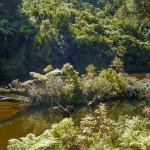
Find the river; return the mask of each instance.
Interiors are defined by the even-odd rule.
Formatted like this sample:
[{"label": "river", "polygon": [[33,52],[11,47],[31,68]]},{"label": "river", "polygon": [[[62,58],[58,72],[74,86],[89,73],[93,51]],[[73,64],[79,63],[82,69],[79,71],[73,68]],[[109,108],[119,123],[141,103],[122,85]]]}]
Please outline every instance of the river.
[{"label": "river", "polygon": [[[20,107],[15,105],[11,103],[0,103],[0,150],[7,150],[8,140],[14,138],[19,138],[25,136],[29,133],[33,133],[37,135],[41,134],[45,129],[50,128],[53,123],[57,123],[62,120],[66,116],[62,113],[57,110],[55,110],[49,106],[41,105],[34,106],[28,107]],[[140,109],[133,109],[133,107],[137,104],[138,106],[138,102],[132,102],[124,100],[113,101],[112,99],[112,103],[108,102],[106,104],[108,108],[109,112],[108,111],[109,116],[116,120],[120,114],[124,114],[132,115],[140,113]],[[94,110],[91,108],[86,106],[82,106],[75,110],[71,115],[71,116],[75,122],[75,123],[79,123],[82,117],[83,117],[87,114],[91,113]],[[140,79],[144,78],[147,74],[132,74],[132,76],[134,76]],[[9,106],[13,106],[9,108],[5,107],[7,108],[1,107],[5,105]]]}]

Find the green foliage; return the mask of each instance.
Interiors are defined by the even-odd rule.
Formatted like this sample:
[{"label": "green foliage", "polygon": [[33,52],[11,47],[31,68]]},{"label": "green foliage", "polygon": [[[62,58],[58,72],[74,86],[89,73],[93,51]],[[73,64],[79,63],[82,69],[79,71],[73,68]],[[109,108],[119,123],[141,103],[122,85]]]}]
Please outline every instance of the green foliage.
[{"label": "green foliage", "polygon": [[88,64],[93,64],[99,68],[106,68],[114,56],[122,56],[122,58],[125,62],[125,69],[129,72],[149,72],[150,68],[149,60],[150,56],[149,31],[149,2],[146,0],[143,1],[139,0],[127,0],[123,1],[111,0],[104,1],[104,0],[95,1],[87,0],[62,0],[64,1],[46,0],[39,1],[35,0],[30,0],[6,1],[2,0],[0,7],[0,41],[1,47],[0,60],[1,68],[5,68],[0,70],[2,72],[1,76],[5,79],[5,76],[19,77],[31,71],[36,71],[41,72],[43,67],[49,64],[51,64],[56,67],[60,67],[67,62],[77,67],[78,70],[82,70]]},{"label": "green foliage", "polygon": [[110,66],[111,67],[115,69],[115,70],[119,72],[123,72],[124,70],[124,66],[123,62],[120,58],[116,57],[115,57],[112,62]]},{"label": "green foliage", "polygon": [[80,126],[83,131],[83,133],[89,136],[90,134],[90,136],[94,136],[94,133],[99,133],[102,138],[103,135],[104,137],[106,133],[112,131],[110,130],[114,130],[115,124],[115,122],[114,121],[109,119],[108,117],[107,119],[107,113],[106,106],[104,104],[100,104],[98,110],[97,108],[94,112],[94,114],[89,115],[82,119],[81,124],[80,122]]},{"label": "green foliage", "polygon": [[119,93],[122,94],[126,94],[127,89],[126,84],[126,80],[124,76],[124,74],[120,73],[118,73],[114,70],[111,68],[106,69],[108,70],[102,70],[100,74],[100,76],[104,77],[107,81],[108,80],[111,84],[112,89],[111,89],[114,95],[118,95]]},{"label": "green foliage", "polygon": [[118,140],[119,140],[120,144],[123,148],[127,148],[129,147],[135,149],[149,149],[149,145],[150,146],[148,142],[149,138],[149,135],[145,131],[149,129],[148,126],[149,122],[147,118],[133,117],[131,121],[131,118],[122,117],[118,122],[119,124],[118,132],[122,134],[121,135]]},{"label": "green foliage", "polygon": [[31,77],[32,75],[33,80],[26,81],[25,83],[18,83],[18,81],[14,82],[21,88],[25,88],[29,95],[37,101],[41,102],[46,100],[50,103],[59,104],[57,103],[66,104],[72,104],[74,105],[82,103],[87,103],[91,100],[97,99],[98,101],[109,100],[109,99],[122,97],[122,98],[142,99],[149,99],[149,92],[150,88],[147,86],[147,82],[145,79],[141,81],[124,73],[123,70],[123,63],[120,58],[115,58],[110,66],[110,68],[102,70],[98,73],[93,65],[89,65],[86,69],[87,73],[80,76],[78,72],[74,70],[73,66],[68,63],[63,66],[62,69],[52,69],[51,65],[47,66],[45,70],[45,75],[33,72],[30,72]]},{"label": "green foliage", "polygon": [[44,70],[45,73],[50,73],[48,72],[52,71],[52,69],[53,69],[51,65],[47,66]]},{"label": "green foliage", "polygon": [[144,95],[148,95],[150,89],[146,87],[148,86],[144,83],[142,82],[144,81],[139,81],[135,78],[126,77],[128,78],[126,78],[127,80],[127,84],[128,96],[131,98],[137,97],[138,99],[142,99],[146,96]]},{"label": "green foliage", "polygon": [[[84,94],[88,96],[92,96],[94,95],[101,98],[102,99],[106,99],[110,97],[122,95],[126,94],[127,90],[126,84],[126,80],[123,73],[117,73],[116,70],[120,72],[123,72],[123,63],[120,58],[116,58],[112,61],[111,68],[105,69],[100,72],[98,76],[94,75],[96,73],[94,72],[89,71],[86,76],[83,76],[82,81],[81,87],[83,91]],[[90,70],[91,70],[92,69],[87,69]],[[89,66],[88,68],[90,68]]]},{"label": "green foliage", "polygon": [[37,136],[36,138],[34,134],[30,134],[26,136],[28,137],[22,138],[20,140],[14,139],[9,140],[10,144],[8,147],[9,150],[15,150],[16,148],[22,150],[26,149],[33,150],[43,150],[47,149],[47,148],[51,150],[55,150],[59,148],[60,147],[56,145],[60,145],[60,141],[57,139],[51,136],[51,135],[48,131],[44,131],[46,132],[44,133],[38,137]]},{"label": "green foliage", "polygon": [[88,77],[92,78],[95,77],[96,73],[96,69],[94,65],[90,64],[86,67],[87,78]]},{"label": "green foliage", "polygon": [[147,0],[142,0],[144,1],[138,0],[130,1],[132,0],[126,2],[128,2],[126,5],[129,7],[127,8],[126,8],[129,14],[130,13],[134,15],[136,14],[136,15],[139,19],[148,18],[150,17],[150,10],[149,12],[150,2]]},{"label": "green foliage", "polygon": [[72,100],[72,102],[77,100],[79,101],[75,103],[78,103],[80,101],[82,94],[80,88],[80,77],[78,76],[78,72],[76,72],[73,68],[73,66],[69,64],[65,64],[62,69],[62,73],[65,75],[65,81],[64,79],[65,85],[64,89],[65,88],[66,89],[68,98]]},{"label": "green foliage", "polygon": [[60,123],[53,124],[51,129],[47,130],[39,136],[35,136],[34,134],[29,134],[25,137],[18,139],[20,140],[14,139],[9,140],[8,150],[12,150],[16,148],[21,150],[26,149],[58,149],[56,150],[64,149],[68,150],[75,149],[73,150],[81,149],[85,149],[89,150],[93,149],[95,150],[102,149],[100,150],[111,149],[120,149],[147,150],[150,148],[149,139],[150,141],[149,134],[149,122],[148,118],[144,118],[140,116],[134,116],[130,117],[126,115],[121,115],[118,120],[114,121],[114,120],[109,118],[107,112],[107,108],[105,104],[100,104],[96,110],[91,114],[84,117],[81,121],[79,127],[76,126],[71,118],[67,118],[63,119]]},{"label": "green foliage", "polygon": [[96,76],[95,78],[89,78],[88,76],[84,76],[86,77],[82,78],[81,87],[82,91],[87,97],[91,98],[95,96],[100,97],[102,101],[103,98],[108,98],[111,94],[110,95],[111,89],[111,85],[109,81],[104,78],[100,76]]},{"label": "green foliage", "polygon": [[78,149],[80,146],[80,142],[81,144],[83,139],[84,141],[84,136],[78,134],[80,133],[78,128],[75,127],[74,124],[73,120],[71,118],[67,118],[63,120],[58,124],[56,124],[52,125],[52,129],[51,131],[53,136],[56,138],[60,139],[62,143],[62,148],[65,149]]}]

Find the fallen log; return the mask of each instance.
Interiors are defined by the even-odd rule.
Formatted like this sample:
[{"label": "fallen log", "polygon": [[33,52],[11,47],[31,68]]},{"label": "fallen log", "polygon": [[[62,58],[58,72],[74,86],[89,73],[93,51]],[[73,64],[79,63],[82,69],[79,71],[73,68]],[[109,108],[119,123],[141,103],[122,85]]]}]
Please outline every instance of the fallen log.
[{"label": "fallen log", "polygon": [[4,101],[16,103],[22,103],[22,101],[15,98],[2,96],[0,98],[0,102],[4,102]]},{"label": "fallen log", "polygon": [[92,106],[99,102],[101,100],[100,96],[95,96],[97,97],[94,97],[92,101],[91,101],[86,105],[91,106]]},{"label": "fallen log", "polygon": [[54,110],[60,110],[65,114],[69,116],[70,116],[71,113],[74,109],[74,107],[69,105],[65,108],[57,102],[57,106],[53,107]]},{"label": "fallen log", "polygon": [[65,113],[70,115],[70,114],[69,110],[63,107],[62,105],[58,104],[58,107]]},{"label": "fallen log", "polygon": [[19,103],[30,103],[30,100],[26,97],[18,95],[12,95],[16,97],[14,97],[2,95],[0,95],[0,102],[6,102]]}]

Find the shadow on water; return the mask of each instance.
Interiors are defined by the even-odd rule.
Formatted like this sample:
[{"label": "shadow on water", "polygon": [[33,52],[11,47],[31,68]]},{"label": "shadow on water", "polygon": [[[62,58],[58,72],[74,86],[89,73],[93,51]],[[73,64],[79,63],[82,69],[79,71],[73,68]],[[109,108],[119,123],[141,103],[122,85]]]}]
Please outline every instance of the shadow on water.
[{"label": "shadow on water", "polygon": [[16,110],[16,111],[15,114],[13,114],[10,116],[4,119],[0,120],[0,125],[3,124],[10,122],[15,119],[20,117],[24,115],[30,115],[36,113],[36,111],[40,112],[41,111],[44,109],[46,109],[46,104],[45,106],[35,105],[30,105],[32,106],[28,106],[28,108],[24,108],[19,110],[14,109],[16,108],[11,107],[13,108],[10,108],[6,109],[8,108],[5,109],[6,111],[11,110],[9,111],[14,110]]},{"label": "shadow on water", "polygon": [[7,145],[8,145],[8,140],[12,138],[19,138],[26,135],[26,134],[31,133],[38,134],[42,133],[42,131],[50,127],[52,123],[54,123],[58,122],[62,119],[63,115],[62,117],[59,113],[53,111],[50,107],[49,105],[34,105],[22,110],[18,110],[18,108],[12,108],[6,109],[4,110],[0,109],[0,113],[2,113],[2,110],[4,116],[6,112],[14,112],[14,114],[12,114],[7,117],[0,120],[0,150],[5,150]]}]

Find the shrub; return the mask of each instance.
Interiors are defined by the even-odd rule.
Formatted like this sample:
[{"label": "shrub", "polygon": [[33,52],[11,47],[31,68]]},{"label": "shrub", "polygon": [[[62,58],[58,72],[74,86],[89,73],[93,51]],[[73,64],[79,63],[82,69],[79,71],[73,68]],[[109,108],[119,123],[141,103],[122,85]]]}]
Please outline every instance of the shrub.
[{"label": "shrub", "polygon": [[140,116],[136,116],[130,117],[126,115],[120,116],[118,120],[114,121],[107,116],[107,109],[105,104],[100,104],[98,108],[94,112],[89,115],[85,116],[81,121],[79,127],[76,126],[71,118],[67,118],[63,119],[60,123],[54,124],[52,125],[52,129],[44,131],[44,133],[37,137],[33,134],[29,134],[25,137],[18,140],[14,139],[9,140],[8,150],[15,150],[16,148],[20,150],[28,149],[31,150],[40,150],[49,149],[56,150],[54,149],[61,150],[63,149],[68,150],[81,150],[79,149],[95,150],[102,149],[100,150],[111,149],[121,149],[146,150],[150,149],[150,145],[149,141],[150,139],[149,134],[149,130],[150,126],[148,118],[143,118]]}]

